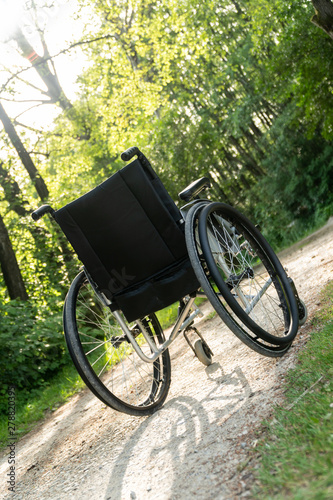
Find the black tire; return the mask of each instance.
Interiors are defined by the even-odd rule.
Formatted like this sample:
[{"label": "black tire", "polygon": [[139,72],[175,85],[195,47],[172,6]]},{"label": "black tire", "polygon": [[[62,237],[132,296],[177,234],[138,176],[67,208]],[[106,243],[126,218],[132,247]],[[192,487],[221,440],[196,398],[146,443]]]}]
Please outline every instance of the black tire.
[{"label": "black tire", "polygon": [[[153,363],[144,362],[135,351],[132,345],[127,339],[112,312],[100,300],[82,270],[77,276],[72,284],[67,295],[64,308],[64,329],[67,347],[78,372],[85,383],[94,394],[105,404],[118,411],[137,416],[151,415],[162,406],[167,396],[171,379],[171,364],[168,350],[164,351]],[[162,344],[165,340],[163,332],[154,313],[142,319],[127,325],[135,336],[142,350],[146,355],[151,356],[151,350],[141,333],[144,328],[156,345]]]},{"label": "black tire", "polygon": [[186,216],[185,233],[187,248],[191,263],[195,273],[205,295],[228,328],[244,343],[250,348],[262,355],[269,357],[281,357],[287,352],[291,345],[291,343],[281,346],[261,339],[248,328],[241,321],[228,305],[223,296],[219,291],[207,267],[207,265],[203,256],[199,240],[198,229],[198,222],[199,216],[203,208],[207,206],[207,202],[199,202],[193,206],[188,212]]},{"label": "black tire", "polygon": [[256,335],[263,340],[278,345],[286,345],[293,341],[298,331],[298,309],[295,297],[287,276],[277,256],[256,227],[244,216],[232,207],[222,203],[213,203],[203,208],[199,218],[199,239],[207,266],[219,290],[222,294],[228,305],[241,321]]}]

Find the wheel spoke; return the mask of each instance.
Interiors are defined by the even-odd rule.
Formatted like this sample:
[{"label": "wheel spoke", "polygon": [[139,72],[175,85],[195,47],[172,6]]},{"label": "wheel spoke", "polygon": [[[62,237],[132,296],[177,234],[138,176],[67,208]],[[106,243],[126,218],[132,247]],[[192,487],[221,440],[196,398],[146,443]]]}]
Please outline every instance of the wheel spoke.
[{"label": "wheel spoke", "polygon": [[[149,414],[162,404],[166,397],[170,383],[170,358],[167,350],[153,363],[146,363],[140,358],[127,338],[120,325],[109,309],[101,303],[92,287],[82,273],[74,281],[66,301],[66,317],[64,322],[66,338],[71,354],[83,380],[100,399],[110,406],[130,414]],[[150,355],[152,350],[149,344],[159,346],[165,341],[162,330],[154,314],[132,325],[127,326],[145,354]],[[123,318],[125,325],[127,319]],[[142,335],[144,331],[146,338]]]}]

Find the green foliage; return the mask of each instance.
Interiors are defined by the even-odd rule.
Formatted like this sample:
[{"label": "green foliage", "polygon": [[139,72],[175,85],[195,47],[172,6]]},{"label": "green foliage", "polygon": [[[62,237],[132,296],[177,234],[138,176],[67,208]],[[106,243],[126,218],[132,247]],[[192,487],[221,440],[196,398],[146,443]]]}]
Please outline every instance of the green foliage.
[{"label": "green foliage", "polygon": [[275,102],[285,103],[291,100],[298,106],[298,124],[305,125],[306,130],[301,132],[309,136],[315,135],[319,129],[327,140],[331,140],[333,136],[333,121],[332,106],[333,102],[332,83],[332,76],[333,66],[331,54],[332,48],[332,40],[321,30],[309,21],[315,12],[312,3],[301,0],[294,1],[268,0],[254,0],[249,3],[249,11],[251,22],[251,37],[254,45],[252,50],[260,60],[262,70],[260,79],[262,88],[269,92]]},{"label": "green foliage", "polygon": [[[212,196],[237,206],[275,230],[274,239],[284,245],[289,239],[288,226],[299,226],[297,234],[313,223],[310,216],[331,202],[326,195],[330,190],[331,162],[326,160],[331,147],[320,134],[327,136],[331,119],[325,106],[331,107],[329,39],[310,23],[311,5],[300,2],[231,2],[212,2],[203,6],[192,1],[145,4],[138,0],[130,5],[125,1],[112,8],[103,0],[95,3],[98,15],[107,20],[98,27],[98,35],[106,38],[86,49],[94,63],[80,78],[83,91],[81,101],[98,116],[90,130],[88,168],[90,177],[94,172],[111,173],[122,165],[116,159],[124,147],[137,143],[144,150],[175,199],[179,191],[196,177],[209,174],[213,182]],[[319,97],[318,105],[311,112],[306,109]],[[322,63],[322,46],[325,50],[325,68]],[[97,35],[95,25],[90,37]],[[315,93],[316,85],[320,85],[320,93]],[[319,179],[322,168],[327,173]],[[307,192],[310,199],[304,200]]]},{"label": "green foliage", "polygon": [[47,305],[37,307],[32,303],[15,300],[0,305],[0,348],[3,355],[0,360],[1,388],[0,395],[4,395],[8,386],[14,385],[21,390],[29,390],[42,385],[69,359],[64,355],[65,351],[64,339],[62,332],[61,309],[62,302],[58,303],[54,300],[50,300]]},{"label": "green foliage", "polygon": [[332,381],[333,369],[333,312],[332,308],[333,288],[332,282],[322,293],[325,305],[313,322],[312,336],[305,350],[300,356],[298,366],[289,373],[286,394],[287,400],[283,407],[276,408],[273,418],[266,426],[266,431],[259,447],[261,455],[261,466],[256,475],[259,481],[253,492],[255,498],[262,499],[272,498],[281,500],[285,498],[302,499],[318,498],[327,499],[332,498],[333,489],[333,476],[332,472],[333,454],[332,423],[333,415],[332,404],[333,385]]},{"label": "green foliage", "polygon": [[[160,323],[163,330],[167,328],[173,327],[177,319],[178,313],[179,303],[177,302],[166,308],[162,310],[157,312],[157,317]],[[206,299],[205,299],[200,298],[196,299],[195,304],[199,307]]]},{"label": "green foliage", "polygon": [[333,163],[332,159],[333,151],[332,145],[319,136],[310,140],[301,135],[296,136],[291,133],[290,125],[283,123],[282,118],[270,129],[270,138],[275,147],[271,149],[271,156],[263,163],[269,174],[261,178],[252,190],[249,197],[251,215],[262,227],[263,231],[275,248],[281,248],[300,238],[302,234],[321,222],[324,223],[332,213],[333,194]]}]

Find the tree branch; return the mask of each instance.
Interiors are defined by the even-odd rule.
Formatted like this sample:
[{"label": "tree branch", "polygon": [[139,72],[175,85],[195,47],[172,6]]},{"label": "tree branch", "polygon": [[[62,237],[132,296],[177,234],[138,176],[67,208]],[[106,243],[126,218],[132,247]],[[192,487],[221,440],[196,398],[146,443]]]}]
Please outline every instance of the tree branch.
[{"label": "tree branch", "polygon": [[46,94],[45,90],[43,90],[30,82],[29,81],[22,78],[18,76],[16,78],[20,81],[36,90],[41,93],[45,95]]},{"label": "tree branch", "polygon": [[1,97],[1,101],[2,100],[9,102],[19,103],[34,102],[38,102],[42,104],[48,103],[52,103],[52,100],[34,99],[29,99],[23,100],[4,98],[6,97]]},{"label": "tree branch", "polygon": [[[34,105],[18,114],[13,120],[14,121],[16,121],[17,118],[21,116],[25,113],[37,107],[41,106],[45,104],[43,101],[42,103]],[[52,104],[52,101],[47,101],[48,104]]]},{"label": "tree branch", "polygon": [[37,155],[41,155],[47,157],[45,158],[49,158],[50,154],[51,153],[47,153],[38,151],[28,151],[28,154],[33,155],[31,154]]},{"label": "tree branch", "polygon": [[1,88],[0,93],[6,88],[9,83],[23,73],[34,68],[39,65],[43,64],[49,60],[51,60],[69,51],[78,46],[91,44],[98,41],[102,40],[106,40],[112,38],[117,39],[116,35],[110,34],[91,39],[86,41],[75,42],[65,49],[64,49],[53,55],[46,56],[42,61],[36,63],[33,67],[31,66],[24,68],[20,70],[16,73],[11,75],[11,77],[7,79],[7,81],[3,84]]},{"label": "tree branch", "polygon": [[5,130],[17,153],[21,160],[23,165],[27,171],[36,190],[42,201],[43,201],[47,198],[49,194],[48,189],[43,179],[39,173],[36,167],[18,135],[14,126],[11,120],[7,114],[1,103],[0,104],[0,119],[3,124]]}]

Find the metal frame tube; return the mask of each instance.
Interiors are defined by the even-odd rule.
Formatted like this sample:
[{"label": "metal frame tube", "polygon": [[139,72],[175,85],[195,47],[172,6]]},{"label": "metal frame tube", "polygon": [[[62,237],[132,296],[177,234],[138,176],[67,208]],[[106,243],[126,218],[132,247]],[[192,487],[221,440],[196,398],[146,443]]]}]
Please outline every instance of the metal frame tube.
[{"label": "metal frame tube", "polygon": [[119,324],[138,355],[144,362],[153,363],[170,345],[178,336],[184,328],[186,328],[194,319],[198,315],[202,314],[199,308],[196,307],[195,311],[184,321],[190,310],[196,297],[190,297],[178,318],[172,330],[168,339],[158,348],[149,336],[142,323],[139,319],[138,323],[141,328],[142,333],[152,352],[152,356],[145,355],[129,329],[126,323],[123,319],[119,311],[114,311],[113,313]]}]

